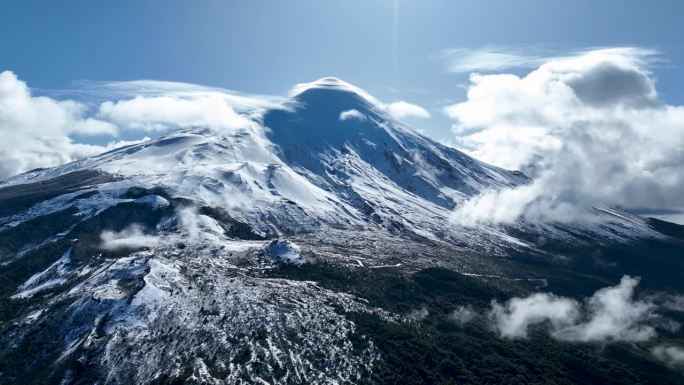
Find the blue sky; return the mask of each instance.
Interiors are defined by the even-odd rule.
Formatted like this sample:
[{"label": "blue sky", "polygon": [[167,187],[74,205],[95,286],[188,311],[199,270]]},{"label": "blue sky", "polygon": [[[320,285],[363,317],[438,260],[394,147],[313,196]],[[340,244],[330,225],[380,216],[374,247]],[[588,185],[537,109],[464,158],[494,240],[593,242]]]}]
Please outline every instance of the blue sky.
[{"label": "blue sky", "polygon": [[[73,81],[154,79],[197,83],[254,93],[284,95],[294,84],[330,75],[338,76],[365,89],[382,100],[404,100],[421,105],[432,113],[433,119],[409,122],[435,137],[444,138],[449,135],[449,122],[439,111],[445,105],[464,98],[467,73],[446,73],[444,60],[439,60],[439,53],[447,48],[514,47],[560,52],[598,46],[635,46],[657,49],[668,62],[656,69],[658,91],[667,102],[678,104],[684,103],[683,78],[677,68],[684,60],[684,46],[680,37],[684,1],[520,1],[448,1],[444,0],[254,1],[46,1],[22,0],[4,2],[0,18],[0,69],[13,71],[34,90],[71,88]],[[524,73],[529,69],[512,69],[508,72]]]}]

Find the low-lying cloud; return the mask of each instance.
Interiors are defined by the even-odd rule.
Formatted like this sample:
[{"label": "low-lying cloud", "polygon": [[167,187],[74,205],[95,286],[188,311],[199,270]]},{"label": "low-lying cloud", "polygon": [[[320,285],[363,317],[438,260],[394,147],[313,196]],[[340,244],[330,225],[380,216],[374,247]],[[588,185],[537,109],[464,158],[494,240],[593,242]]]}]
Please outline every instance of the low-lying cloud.
[{"label": "low-lying cloud", "polygon": [[142,227],[137,224],[133,224],[128,227],[118,232],[108,230],[103,232],[100,236],[101,240],[101,248],[108,250],[135,249],[154,246],[160,241],[157,237],[145,234]]},{"label": "low-lying cloud", "polygon": [[494,301],[489,315],[495,327],[502,337],[509,338],[527,338],[529,326],[545,322],[550,322],[554,331],[568,326],[575,322],[579,315],[577,302],[571,299],[559,297],[551,294],[538,293],[524,298],[514,298],[503,304]]},{"label": "low-lying cloud", "polygon": [[584,342],[607,341],[647,341],[656,336],[656,328],[660,327],[672,330],[680,325],[665,320],[656,313],[658,306],[648,299],[638,300],[634,298],[634,291],[639,282],[638,278],[624,276],[618,285],[601,289],[582,302],[572,299],[545,293],[538,293],[522,298],[513,298],[502,304],[494,300],[488,316],[494,327],[501,337],[513,339],[527,337],[531,327],[535,325],[547,325],[550,335],[559,340]]},{"label": "low-lying cloud", "polygon": [[191,242],[199,241],[206,237],[214,238],[218,234],[223,234],[224,230],[218,223],[217,221],[210,217],[199,213],[195,207],[185,207],[176,210],[176,218],[180,228],[183,232],[185,239]]},{"label": "low-lying cloud", "polygon": [[595,50],[546,62],[523,77],[511,74],[481,75],[472,73],[466,101],[446,107],[445,112],[454,122],[452,129],[457,136],[456,145],[478,158],[505,168],[521,170],[533,178],[532,183],[517,188],[486,192],[466,202],[456,210],[453,219],[460,224],[479,224],[511,223],[523,218],[530,221],[563,222],[582,220],[582,213],[594,206],[618,206],[626,208],[673,209],[684,208],[684,146],[684,106],[667,105],[659,99],[653,77],[648,68],[648,58],[637,48]]},{"label": "low-lying cloud", "polygon": [[660,345],[653,348],[651,352],[657,359],[663,362],[668,366],[675,368],[684,370],[684,348],[673,346]]},{"label": "low-lying cloud", "polygon": [[459,325],[464,325],[467,323],[472,321],[478,315],[471,307],[467,306],[460,306],[455,310],[449,314],[449,319],[455,323]]},{"label": "low-lying cloud", "polygon": [[410,319],[420,321],[424,320],[429,315],[429,311],[424,307],[412,311],[406,316]]}]

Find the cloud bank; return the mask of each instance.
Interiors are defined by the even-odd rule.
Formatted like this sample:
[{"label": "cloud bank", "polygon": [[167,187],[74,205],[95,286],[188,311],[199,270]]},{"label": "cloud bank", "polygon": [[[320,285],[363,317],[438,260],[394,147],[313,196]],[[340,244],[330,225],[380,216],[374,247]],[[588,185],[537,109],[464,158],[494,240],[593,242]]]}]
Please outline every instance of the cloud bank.
[{"label": "cloud bank", "polygon": [[456,145],[478,158],[505,168],[522,170],[534,179],[532,183],[518,188],[487,192],[468,201],[456,210],[453,220],[464,225],[511,223],[523,218],[530,221],[565,222],[582,220],[582,213],[593,206],[616,206],[654,210],[684,208],[684,120],[684,106],[665,105],[658,97],[653,76],[648,70],[644,52],[634,48],[590,50],[575,56],[547,62],[523,77],[511,74],[484,75],[472,74],[466,101],[446,107],[445,112],[454,122],[452,129],[457,136]]},{"label": "cloud bank", "polygon": [[666,322],[656,313],[657,306],[649,300],[634,300],[634,291],[639,282],[638,278],[624,276],[618,285],[601,289],[582,303],[572,299],[545,293],[539,293],[523,298],[513,298],[503,304],[493,301],[489,317],[498,333],[503,337],[511,339],[528,337],[529,328],[534,325],[546,324],[552,337],[565,341],[593,342],[600,341],[646,341],[656,336],[656,326],[671,329],[680,325]]}]

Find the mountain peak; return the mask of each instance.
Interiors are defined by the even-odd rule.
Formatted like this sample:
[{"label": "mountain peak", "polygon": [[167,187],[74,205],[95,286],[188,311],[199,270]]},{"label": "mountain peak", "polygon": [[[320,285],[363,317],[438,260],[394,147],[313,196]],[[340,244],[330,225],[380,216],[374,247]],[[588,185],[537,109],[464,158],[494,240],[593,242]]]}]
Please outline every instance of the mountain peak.
[{"label": "mountain peak", "polygon": [[297,84],[292,90],[291,95],[296,100],[306,99],[307,95],[314,94],[318,95],[325,94],[329,95],[336,94],[351,94],[360,98],[374,105],[379,105],[380,101],[373,97],[368,92],[341,79],[336,77],[324,77],[312,82]]}]

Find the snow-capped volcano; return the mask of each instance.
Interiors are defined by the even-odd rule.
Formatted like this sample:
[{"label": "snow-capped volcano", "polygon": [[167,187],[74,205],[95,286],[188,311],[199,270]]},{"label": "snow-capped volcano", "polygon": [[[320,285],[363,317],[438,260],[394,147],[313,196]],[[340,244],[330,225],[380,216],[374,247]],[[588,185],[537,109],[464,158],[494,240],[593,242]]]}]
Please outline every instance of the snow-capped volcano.
[{"label": "snow-capped volcano", "polygon": [[288,102],[285,109],[272,110],[265,113],[263,121],[268,130],[267,135],[278,148],[281,159],[292,166],[305,169],[332,184],[352,183],[349,178],[386,179],[397,188],[449,209],[461,198],[475,194],[485,189],[519,184],[524,181],[524,176],[481,163],[456,150],[446,147],[423,136],[389,115],[381,103],[360,89],[335,78],[324,78],[305,87]]},{"label": "snow-capped volcano", "polygon": [[[275,383],[366,383],[373,370],[398,351],[376,344],[387,337],[376,330],[391,325],[413,325],[436,310],[453,323],[451,312],[462,298],[489,303],[490,288],[516,293],[550,287],[602,285],[617,273],[639,274],[665,287],[681,286],[680,230],[616,210],[595,210],[593,223],[568,225],[520,223],[509,227],[462,227],[450,222],[455,206],[481,192],[529,183],[523,174],[490,166],[423,136],[390,115],[385,105],[360,89],[333,77],[297,87],[295,94],[280,106],[242,112],[245,124],[238,127],[197,127],[174,131],[160,137],[55,168],[25,173],[0,184],[0,383],[121,384],[178,382],[228,384]],[[644,250],[659,263],[644,264]],[[436,302],[431,297],[444,288],[444,297]],[[370,319],[375,326],[358,329]],[[484,284],[488,291],[469,290]],[[487,327],[478,325],[478,338]]]},{"label": "snow-capped volcano", "polygon": [[430,230],[441,226],[458,201],[487,189],[516,185],[526,180],[522,174],[490,166],[423,136],[389,115],[382,104],[364,91],[336,78],[324,78],[300,87],[293,97],[276,109],[251,111],[249,124],[237,130],[217,130],[205,127],[176,131],[150,141],[112,151],[99,156],[52,169],[25,174],[10,180],[9,184],[46,180],[70,172],[95,169],[118,176],[121,180],[104,188],[111,189],[129,186],[162,187],[177,195],[205,204],[226,208],[235,216],[253,224],[263,232],[273,232],[309,230],[324,225],[366,227],[369,222],[413,227],[417,230]]}]

